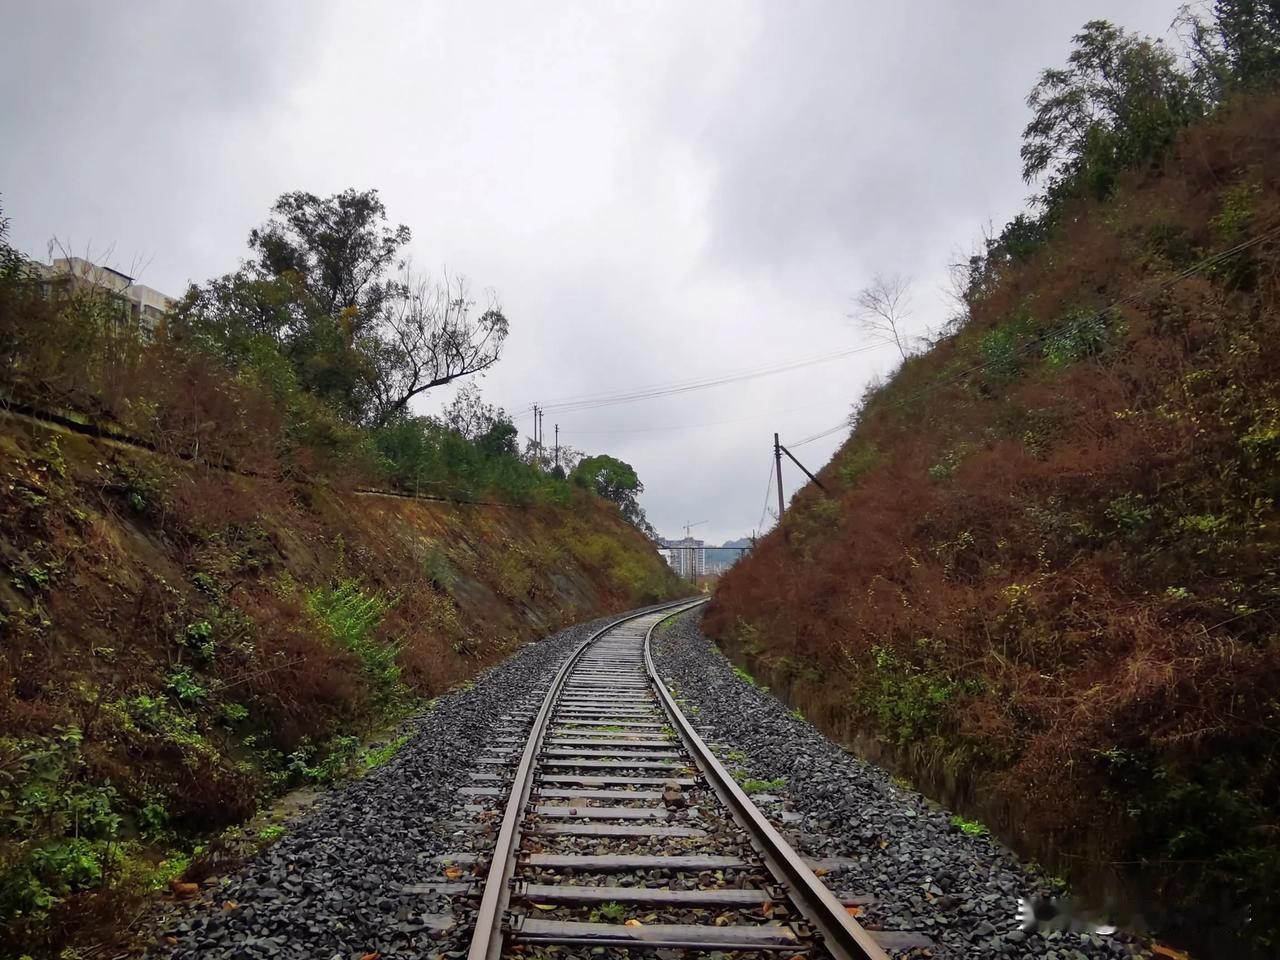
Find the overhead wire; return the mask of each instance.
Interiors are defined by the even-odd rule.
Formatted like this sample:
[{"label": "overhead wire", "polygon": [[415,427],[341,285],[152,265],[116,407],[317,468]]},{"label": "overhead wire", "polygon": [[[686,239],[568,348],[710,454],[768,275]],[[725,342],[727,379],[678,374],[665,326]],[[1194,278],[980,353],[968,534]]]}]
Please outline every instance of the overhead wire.
[{"label": "overhead wire", "polygon": [[814,357],[766,365],[737,372],[646,387],[615,393],[590,394],[537,404],[540,409],[547,412],[559,412],[603,407],[636,402],[668,396],[672,396],[789,372],[818,364],[835,361],[878,348],[884,344],[876,342]]},{"label": "overhead wire", "polygon": [[789,447],[793,448],[798,447],[825,437],[845,429],[848,429],[850,425],[847,419],[832,427],[809,436],[801,440],[788,444]]},{"label": "overhead wire", "polygon": [[781,410],[768,410],[742,417],[723,420],[697,423],[673,424],[650,427],[622,428],[611,430],[573,430],[574,436],[591,435],[607,435],[631,433],[662,432],[677,430],[697,429],[748,422],[785,413],[808,409],[824,404],[823,400]]},{"label": "overhead wire", "polygon": [[773,490],[774,472],[774,464],[771,460],[769,467],[765,497],[760,517],[757,524],[757,530],[763,532],[765,518],[768,512],[769,497]]}]

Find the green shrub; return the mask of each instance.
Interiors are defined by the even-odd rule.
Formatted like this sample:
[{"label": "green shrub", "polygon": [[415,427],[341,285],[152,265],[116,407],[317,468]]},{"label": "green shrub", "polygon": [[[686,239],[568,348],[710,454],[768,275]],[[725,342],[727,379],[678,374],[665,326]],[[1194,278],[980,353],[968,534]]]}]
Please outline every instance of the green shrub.
[{"label": "green shrub", "polygon": [[120,855],[117,839],[122,821],[116,810],[118,795],[113,787],[84,782],[81,730],[69,727],[60,729],[58,736],[26,739],[0,738],[0,931],[8,918],[41,916],[61,898],[78,891],[96,887]]},{"label": "green shrub", "polygon": [[364,677],[369,686],[375,705],[384,712],[393,712],[403,707],[408,697],[408,689],[401,680],[401,668],[396,661],[401,648],[398,643],[380,641],[374,636],[385,615],[399,600],[377,592],[366,592],[358,580],[345,579],[330,587],[317,588],[307,595],[308,608],[329,630],[336,641],[357,656],[361,663]]},{"label": "green shrub", "polygon": [[747,777],[739,781],[743,791],[750,795],[756,793],[785,790],[787,784],[787,777],[778,777],[771,780],[763,780]]},{"label": "green shrub", "polygon": [[1105,342],[1115,321],[1109,312],[1086,311],[1082,310],[1069,315],[1062,323],[1057,330],[1046,337],[1042,349],[1042,354],[1047,365],[1052,368],[1061,368],[1098,353]]},{"label": "green shrub", "polygon": [[183,667],[170,673],[166,682],[166,688],[181,702],[185,704],[197,704],[204,700],[210,691],[200,683],[189,668]]},{"label": "green shrub", "polygon": [[883,646],[877,645],[873,649],[873,670],[869,684],[861,693],[864,705],[874,718],[877,730],[890,741],[903,745],[937,732],[947,703],[957,691],[957,684],[949,677],[938,675],[903,660]]},{"label": "green shrub", "polygon": [[848,450],[842,454],[837,463],[836,474],[846,486],[851,487],[883,460],[882,452],[873,444],[865,443],[851,446]]}]

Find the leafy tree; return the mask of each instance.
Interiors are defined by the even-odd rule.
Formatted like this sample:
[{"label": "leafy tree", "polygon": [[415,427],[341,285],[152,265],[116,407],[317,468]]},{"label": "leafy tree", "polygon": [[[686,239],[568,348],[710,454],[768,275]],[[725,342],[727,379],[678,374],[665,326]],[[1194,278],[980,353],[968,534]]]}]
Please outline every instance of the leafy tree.
[{"label": "leafy tree", "polygon": [[1045,70],[1026,101],[1035,114],[1023,132],[1022,158],[1024,180],[1045,180],[1047,201],[1081,193],[1101,198],[1109,194],[1119,170],[1155,159],[1171,139],[1175,130],[1204,111],[1188,76],[1179,70],[1174,54],[1160,42],[1125,31],[1103,20],[1090,21],[1076,37],[1066,67]]},{"label": "leafy tree", "polygon": [[498,361],[508,330],[508,321],[494,301],[476,317],[463,280],[446,276],[439,284],[413,279],[400,255],[411,234],[405,225],[390,226],[378,192],[348,190],[325,199],[304,191],[283,194],[266,224],[250,233],[249,245],[255,256],[239,270],[189,290],[174,312],[170,326],[175,337],[197,343],[240,365],[259,363],[270,350],[286,358],[298,388],[317,396],[349,422],[380,426],[406,414],[410,401],[426,390],[487,369]]},{"label": "leafy tree", "polygon": [[1211,102],[1221,102],[1235,89],[1274,81],[1280,74],[1280,3],[1275,0],[1218,0],[1213,4],[1211,19],[1206,21],[1189,6],[1183,7],[1177,20],[1187,47],[1193,80],[1202,97]]},{"label": "leafy tree", "polygon": [[643,532],[652,537],[657,535],[638,503],[638,496],[645,489],[632,466],[611,456],[601,454],[583,459],[572,472],[571,479],[573,483],[591,490],[618,505],[624,518]]},{"label": "leafy tree", "polygon": [[0,205],[0,283],[8,285],[22,278],[27,270],[27,262],[20,252],[11,247],[8,242],[9,225],[10,221],[3,213],[3,207]]},{"label": "leafy tree", "polygon": [[453,401],[441,414],[444,425],[466,439],[474,443],[485,453],[494,456],[518,457],[518,430],[503,409],[484,403],[477,388],[471,383],[459,390]]},{"label": "leafy tree", "polygon": [[386,224],[386,210],[375,190],[359,191],[350,188],[324,200],[304,190],[283,194],[272,208],[273,217],[262,227],[251,232],[248,245],[258,256],[250,265],[254,275],[264,278],[287,277],[299,283],[316,306],[328,316],[342,316],[353,338],[377,319],[385,303],[397,293],[397,285],[384,277],[397,260],[401,249],[412,238],[409,228],[402,224],[393,227]]}]

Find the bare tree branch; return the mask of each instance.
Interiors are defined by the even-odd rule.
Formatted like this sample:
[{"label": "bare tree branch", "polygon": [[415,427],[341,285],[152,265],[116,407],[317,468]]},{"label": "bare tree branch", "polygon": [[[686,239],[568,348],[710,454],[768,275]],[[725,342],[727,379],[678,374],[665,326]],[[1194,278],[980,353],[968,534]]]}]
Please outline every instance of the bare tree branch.
[{"label": "bare tree branch", "polygon": [[470,298],[465,278],[452,276],[446,271],[438,282],[416,276],[406,267],[405,278],[379,324],[375,342],[368,344],[377,366],[369,382],[373,400],[372,421],[381,426],[405,411],[414,396],[461,377],[483,372],[497,362],[510,325],[491,292],[486,307],[479,316],[472,316],[476,301]]},{"label": "bare tree branch", "polygon": [[910,316],[910,278],[895,274],[889,275],[877,274],[871,283],[860,291],[855,298],[855,312],[849,316],[856,321],[879,342],[894,344],[905,361],[913,338],[905,330],[905,325]]}]

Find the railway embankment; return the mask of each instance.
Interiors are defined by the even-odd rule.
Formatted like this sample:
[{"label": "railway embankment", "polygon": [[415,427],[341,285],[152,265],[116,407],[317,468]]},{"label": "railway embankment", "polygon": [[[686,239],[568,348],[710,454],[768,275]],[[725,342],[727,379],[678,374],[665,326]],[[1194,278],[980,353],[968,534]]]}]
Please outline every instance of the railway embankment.
[{"label": "railway embankment", "polygon": [[[466,687],[477,674],[560,627],[659,598],[674,585],[652,545],[608,504],[580,490],[565,503],[469,504],[358,492],[337,481],[250,475],[25,417],[4,416],[0,424],[0,557],[8,573],[0,587],[0,808],[0,941],[23,954],[54,955],[63,948],[127,944],[144,915],[148,895],[189,897],[211,871],[227,869],[229,855],[270,837],[244,837],[241,824],[286,791],[338,784],[382,765],[406,739],[388,732],[442,693]],[[465,755],[466,722],[445,737],[428,710],[424,752],[449,745],[440,765]],[[408,804],[437,768],[430,765],[387,788]],[[448,701],[465,716],[471,699],[466,691]],[[373,781],[350,787],[352,798],[373,791]],[[347,837],[354,846],[371,838],[358,831]],[[355,856],[344,869],[359,874]]]},{"label": "railway embankment", "polygon": [[[885,768],[863,761],[838,745],[723,654],[700,630],[700,615],[681,616],[655,637],[655,657],[659,672],[754,801],[798,852],[819,865],[827,885],[854,904],[850,909],[867,929],[913,934],[930,942],[927,949],[905,954],[911,956],[1077,960],[1081,958],[1152,957],[1150,940],[1138,930],[1115,926],[1115,918],[1087,909],[1056,879],[1034,865],[1022,862],[979,824],[931,802]],[[1040,919],[1033,923],[1027,911],[1039,909]]]},{"label": "railway embankment", "polygon": [[1090,191],[1065,192],[1010,225],[965,264],[961,312],[950,327],[856,404],[849,439],[790,504],[776,527],[722,579],[706,616],[706,630],[734,661],[777,691],[829,735],[883,762],[965,816],[984,821],[1003,841],[1103,898],[1137,905],[1181,947],[1198,956],[1273,956],[1280,937],[1280,766],[1276,692],[1280,687],[1277,472],[1279,464],[1280,97],[1270,92],[1235,98],[1208,118],[1171,134],[1169,148]]}]

